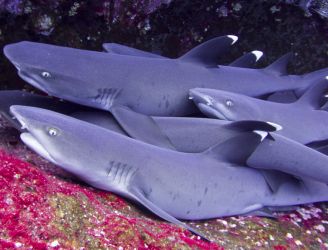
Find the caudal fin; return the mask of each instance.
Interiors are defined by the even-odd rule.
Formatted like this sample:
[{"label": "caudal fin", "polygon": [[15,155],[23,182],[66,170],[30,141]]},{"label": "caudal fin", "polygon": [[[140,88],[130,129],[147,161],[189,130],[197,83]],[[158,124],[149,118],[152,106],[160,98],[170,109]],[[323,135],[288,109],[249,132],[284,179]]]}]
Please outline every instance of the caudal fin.
[{"label": "caudal fin", "polygon": [[316,83],[309,87],[305,92],[295,103],[295,104],[300,105],[311,107],[315,109],[317,109],[321,107],[324,103],[325,99],[324,97],[328,89],[328,76],[326,76],[326,77],[320,80]]},{"label": "caudal fin", "polygon": [[300,81],[300,88],[296,90],[295,89],[295,94],[299,97],[303,95],[307,90],[309,88],[323,79],[325,79],[328,74],[328,68],[324,68],[319,70],[302,75]]}]

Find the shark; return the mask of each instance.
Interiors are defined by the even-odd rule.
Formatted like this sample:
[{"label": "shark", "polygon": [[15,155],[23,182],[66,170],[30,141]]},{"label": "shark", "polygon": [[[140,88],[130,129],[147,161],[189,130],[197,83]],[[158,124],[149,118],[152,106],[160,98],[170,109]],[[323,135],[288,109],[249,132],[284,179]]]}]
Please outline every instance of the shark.
[{"label": "shark", "polygon": [[316,142],[328,140],[328,131],[326,125],[328,122],[328,114],[326,110],[321,108],[326,101],[325,93],[328,89],[328,79],[327,77],[320,80],[305,92],[296,102],[290,103],[277,103],[253,98],[235,93],[220,90],[196,88],[190,90],[190,97],[196,104],[203,113],[209,116],[225,120],[235,121],[248,120],[269,121],[281,125],[283,129],[276,132],[279,134],[305,145],[309,145]]},{"label": "shark", "polygon": [[287,206],[328,200],[328,188],[326,184],[309,180],[300,180],[284,175],[277,178],[280,182],[279,186],[274,193],[260,171],[244,166],[247,160],[255,150],[270,133],[263,131],[249,131],[220,143],[200,153],[183,153],[162,148],[138,141],[92,124],[58,113],[40,108],[14,105],[9,109],[26,131],[21,134],[22,142],[46,159],[72,173],[93,187],[113,192],[140,204],[158,216],[167,221],[183,227],[206,239],[205,235],[180,220],[199,220],[219,217],[252,213],[264,208],[277,209]]}]

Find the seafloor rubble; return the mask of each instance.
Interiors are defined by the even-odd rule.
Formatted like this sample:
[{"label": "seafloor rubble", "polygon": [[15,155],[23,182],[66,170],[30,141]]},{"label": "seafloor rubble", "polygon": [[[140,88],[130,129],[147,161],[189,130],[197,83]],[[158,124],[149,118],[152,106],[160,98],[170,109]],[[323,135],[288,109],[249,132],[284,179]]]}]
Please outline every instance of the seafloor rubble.
[{"label": "seafloor rubble", "polygon": [[215,241],[211,243],[205,242],[183,229],[163,221],[149,213],[145,210],[111,193],[98,190],[85,185],[53,165],[47,162],[26,148],[19,140],[18,132],[11,127],[10,129],[1,118],[0,136],[0,249],[131,249],[135,248],[142,249],[266,249],[282,250],[287,249],[328,249],[328,206],[324,204],[310,205],[300,207],[295,211],[277,214],[277,219],[271,219],[256,217],[238,217],[222,218],[205,221],[188,223]]}]

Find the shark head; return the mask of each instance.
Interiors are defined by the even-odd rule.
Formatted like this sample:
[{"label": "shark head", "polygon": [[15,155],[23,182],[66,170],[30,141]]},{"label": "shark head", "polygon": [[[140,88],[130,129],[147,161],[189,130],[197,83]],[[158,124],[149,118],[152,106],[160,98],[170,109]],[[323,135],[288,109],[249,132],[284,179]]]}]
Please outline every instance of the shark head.
[{"label": "shark head", "polygon": [[[84,123],[76,119],[51,111],[39,108],[15,105],[10,107],[10,111],[15,117],[21,125],[25,132],[21,132],[21,139],[28,147],[46,159],[72,173],[84,180],[88,179],[90,181],[91,176],[98,180],[103,173],[94,160],[100,158],[97,152],[97,146],[93,147],[93,146],[99,138],[92,138],[85,130]],[[87,139],[89,143],[85,143]]]},{"label": "shark head", "polygon": [[203,113],[208,116],[224,120],[234,121],[245,120],[258,120],[260,116],[260,110],[256,102],[252,102],[250,97],[225,91],[211,89],[199,88],[194,88],[189,91],[189,96]]},{"label": "shark head", "polygon": [[[114,164],[113,158],[120,160],[118,155],[121,150],[115,149],[117,136],[126,141],[126,137],[102,128],[98,126],[49,110],[27,106],[14,105],[10,107],[10,111],[21,125],[25,132],[21,133],[21,139],[28,147],[49,161],[72,173],[87,183],[95,187],[106,190],[115,192],[132,198],[126,189],[126,185],[125,181],[130,177],[129,172],[132,168],[126,168],[125,165],[120,163]],[[120,177],[115,180],[117,172],[120,167],[127,174],[125,179]]]},{"label": "shark head", "polygon": [[[109,57],[105,53],[88,51],[57,46],[32,42],[23,42],[6,45],[4,48],[4,54],[13,64],[17,68],[19,76],[28,83],[50,95],[84,105],[91,106],[97,106],[95,100],[97,97],[102,100],[104,95],[97,87],[96,84],[101,77],[101,72],[98,74],[100,68],[107,64],[102,61]],[[96,61],[90,62],[94,54],[99,55]],[[109,95],[108,90],[105,94]]]}]

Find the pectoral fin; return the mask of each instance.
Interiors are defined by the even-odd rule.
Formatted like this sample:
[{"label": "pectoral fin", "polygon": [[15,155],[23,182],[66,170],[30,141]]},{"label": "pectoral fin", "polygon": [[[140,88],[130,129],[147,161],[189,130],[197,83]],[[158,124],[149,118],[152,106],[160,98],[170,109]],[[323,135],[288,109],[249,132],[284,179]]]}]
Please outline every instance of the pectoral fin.
[{"label": "pectoral fin", "polygon": [[253,216],[266,217],[270,218],[275,219],[278,217],[274,215],[272,211],[266,208],[262,208],[258,210],[257,210],[244,214],[244,216]]},{"label": "pectoral fin", "polygon": [[172,144],[169,139],[161,130],[153,119],[152,117],[136,112],[124,106],[114,106],[111,108],[111,112],[120,125],[124,130],[127,134],[136,139],[150,144],[169,149],[176,150]]},{"label": "pectoral fin", "polygon": [[136,188],[133,188],[133,189],[129,191],[133,194],[140,203],[152,212],[163,219],[174,224],[182,227],[199,236],[208,241],[212,241],[205,236],[201,233],[192,228],[186,224],[180,221],[166,212],[146,198],[142,192],[142,191]]},{"label": "pectoral fin", "polygon": [[297,181],[297,179],[291,175],[279,171],[273,170],[259,170],[265,179],[272,192],[272,193],[276,193],[283,184],[287,182],[293,182]]}]

